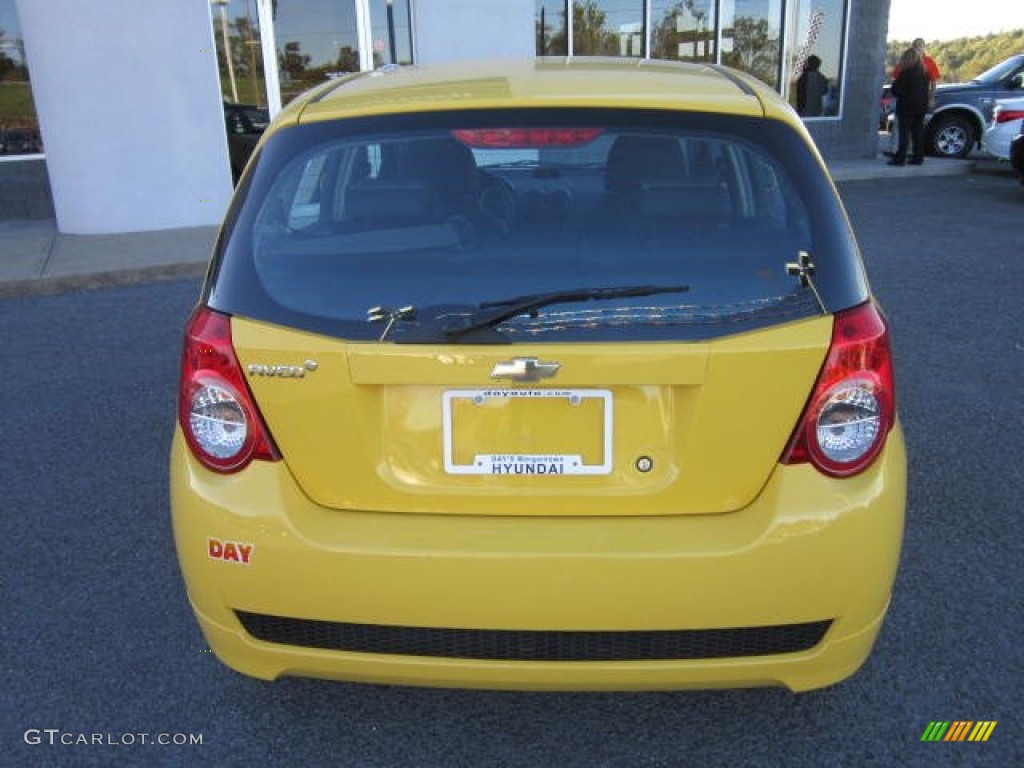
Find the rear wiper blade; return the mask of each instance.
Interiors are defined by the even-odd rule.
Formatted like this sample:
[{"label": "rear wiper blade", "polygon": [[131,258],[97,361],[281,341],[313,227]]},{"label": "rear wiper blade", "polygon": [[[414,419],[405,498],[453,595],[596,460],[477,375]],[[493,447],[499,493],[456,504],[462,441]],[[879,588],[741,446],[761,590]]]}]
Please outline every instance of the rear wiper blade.
[{"label": "rear wiper blade", "polygon": [[596,301],[674,293],[684,293],[690,290],[688,285],[640,285],[634,286],[584,288],[518,296],[506,299],[481,303],[475,311],[463,314],[449,314],[437,318],[439,329],[448,336],[457,336],[481,329],[495,326],[516,316],[532,313],[539,309],[553,304],[589,301]]}]

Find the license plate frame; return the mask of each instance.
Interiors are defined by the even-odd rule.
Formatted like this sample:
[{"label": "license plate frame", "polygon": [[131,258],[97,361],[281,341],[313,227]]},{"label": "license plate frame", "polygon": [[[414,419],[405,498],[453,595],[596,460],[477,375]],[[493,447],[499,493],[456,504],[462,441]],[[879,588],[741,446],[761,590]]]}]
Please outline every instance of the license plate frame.
[{"label": "license plate frame", "polygon": [[[551,475],[564,476],[582,476],[607,475],[612,472],[612,454],[614,423],[612,391],[604,389],[572,389],[456,389],[444,391],[442,399],[442,424],[444,471],[452,475],[485,475],[506,477]],[[469,399],[480,404],[490,398],[559,398],[567,400],[570,405],[581,402],[585,399],[596,399],[602,401],[602,462],[586,465],[581,455],[567,454],[476,454],[471,464],[457,464],[454,457],[454,438],[453,405],[455,401]]]}]

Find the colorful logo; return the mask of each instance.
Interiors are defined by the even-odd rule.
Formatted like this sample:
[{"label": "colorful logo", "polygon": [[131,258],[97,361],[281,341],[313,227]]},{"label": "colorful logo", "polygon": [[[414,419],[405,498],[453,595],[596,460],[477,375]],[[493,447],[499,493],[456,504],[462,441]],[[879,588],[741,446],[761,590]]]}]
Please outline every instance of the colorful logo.
[{"label": "colorful logo", "polygon": [[940,741],[957,742],[966,741],[979,742],[988,740],[998,721],[931,721],[920,739],[923,742],[935,742]]}]

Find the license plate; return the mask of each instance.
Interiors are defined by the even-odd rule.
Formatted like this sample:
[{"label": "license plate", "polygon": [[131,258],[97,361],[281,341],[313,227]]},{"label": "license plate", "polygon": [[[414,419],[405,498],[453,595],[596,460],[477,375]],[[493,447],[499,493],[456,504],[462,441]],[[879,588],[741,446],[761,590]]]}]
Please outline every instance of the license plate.
[{"label": "license plate", "polygon": [[450,390],[443,393],[442,409],[444,465],[446,473],[457,475],[560,476],[569,475],[606,475],[612,471],[613,412],[611,391],[596,389],[482,389],[478,390]]}]

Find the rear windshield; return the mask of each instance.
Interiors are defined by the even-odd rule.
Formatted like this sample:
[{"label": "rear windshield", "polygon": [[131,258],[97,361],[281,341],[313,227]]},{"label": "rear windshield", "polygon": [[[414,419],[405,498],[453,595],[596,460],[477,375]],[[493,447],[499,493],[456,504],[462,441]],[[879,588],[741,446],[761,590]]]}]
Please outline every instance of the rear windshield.
[{"label": "rear windshield", "polygon": [[[705,338],[804,318],[863,300],[866,290],[853,243],[836,198],[803,142],[792,130],[774,121],[706,116],[632,116],[604,111],[449,113],[301,126],[280,132],[263,150],[233,209],[221,248],[209,303],[225,311],[351,339],[395,342],[653,340]],[[816,266],[819,295],[786,268],[804,253]]]}]

